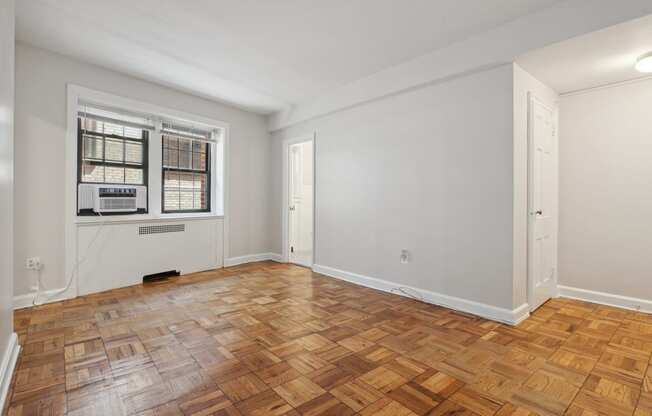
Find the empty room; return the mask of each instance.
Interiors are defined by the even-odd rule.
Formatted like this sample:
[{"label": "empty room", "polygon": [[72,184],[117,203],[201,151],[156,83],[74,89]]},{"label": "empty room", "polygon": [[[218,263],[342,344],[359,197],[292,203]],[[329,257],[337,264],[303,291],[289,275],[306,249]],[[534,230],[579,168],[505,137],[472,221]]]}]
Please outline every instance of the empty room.
[{"label": "empty room", "polygon": [[650,0],[317,0],[313,1],[153,0],[0,0],[0,413],[4,416],[269,416],[652,416],[652,10]]}]

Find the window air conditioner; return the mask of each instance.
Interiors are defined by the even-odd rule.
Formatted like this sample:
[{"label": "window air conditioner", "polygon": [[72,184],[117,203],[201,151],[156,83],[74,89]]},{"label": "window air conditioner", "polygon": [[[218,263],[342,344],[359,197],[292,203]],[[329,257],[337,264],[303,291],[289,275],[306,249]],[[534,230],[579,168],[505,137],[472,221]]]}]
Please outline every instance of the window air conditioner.
[{"label": "window air conditioner", "polygon": [[96,213],[125,213],[142,211],[146,211],[147,207],[147,189],[143,186],[126,185],[92,184],[79,184],[78,195],[78,214],[83,211],[92,211]]}]

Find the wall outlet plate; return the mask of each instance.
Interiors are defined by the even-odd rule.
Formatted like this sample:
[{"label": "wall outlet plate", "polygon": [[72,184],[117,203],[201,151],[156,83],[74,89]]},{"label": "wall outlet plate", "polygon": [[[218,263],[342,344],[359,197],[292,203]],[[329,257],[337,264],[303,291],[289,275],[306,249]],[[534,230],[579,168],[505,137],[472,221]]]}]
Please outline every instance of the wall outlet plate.
[{"label": "wall outlet plate", "polygon": [[25,267],[29,270],[40,270],[42,266],[41,262],[39,257],[32,257],[26,259]]},{"label": "wall outlet plate", "polygon": [[402,251],[401,249],[400,262],[403,264],[407,264],[409,261],[409,254],[408,250],[404,249]]}]

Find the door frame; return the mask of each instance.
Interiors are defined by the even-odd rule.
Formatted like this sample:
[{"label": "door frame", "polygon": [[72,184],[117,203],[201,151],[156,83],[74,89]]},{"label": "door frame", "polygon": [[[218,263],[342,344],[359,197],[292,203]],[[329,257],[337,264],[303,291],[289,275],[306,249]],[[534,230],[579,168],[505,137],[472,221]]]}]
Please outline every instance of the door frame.
[{"label": "door frame", "polygon": [[553,143],[554,177],[553,181],[555,188],[555,199],[553,204],[554,210],[553,230],[552,231],[553,236],[554,270],[553,281],[554,289],[551,297],[558,297],[558,231],[559,211],[558,206],[559,200],[558,163],[559,165],[558,140],[558,117],[559,113],[557,104],[553,103],[552,105],[541,99],[531,92],[528,92],[527,99],[527,159],[527,185],[528,189],[527,194],[527,299],[530,311],[535,310],[534,301],[534,265],[532,261],[535,234],[534,229],[535,212],[533,207],[534,201],[534,194],[533,171],[535,151],[534,142],[534,118],[533,105],[537,103],[552,112],[553,132]]},{"label": "door frame", "polygon": [[311,268],[315,264],[316,250],[316,193],[316,132],[312,135],[308,136],[302,136],[283,140],[282,149],[283,168],[282,181],[282,261],[289,264],[289,206],[288,202],[289,196],[289,149],[291,145],[309,142],[312,142],[313,148],[313,152],[312,156],[313,160],[313,209],[312,224],[313,228],[312,255],[312,263],[304,266]]}]

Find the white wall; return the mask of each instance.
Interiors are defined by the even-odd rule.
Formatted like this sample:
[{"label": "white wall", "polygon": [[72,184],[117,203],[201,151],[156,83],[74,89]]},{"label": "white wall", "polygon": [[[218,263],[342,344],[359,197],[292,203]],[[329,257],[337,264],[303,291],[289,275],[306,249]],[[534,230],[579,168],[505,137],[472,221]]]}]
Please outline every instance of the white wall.
[{"label": "white wall", "polygon": [[270,119],[270,128],[274,130],[285,128],[297,123],[345,109],[410,89],[419,88],[436,81],[510,62],[527,52],[652,13],[652,2],[645,0],[614,1],[610,0],[562,0],[550,6],[449,45],[333,89],[324,94],[274,114]]},{"label": "white wall", "polygon": [[[76,230],[79,256],[75,260],[80,262],[77,275],[78,294],[83,295],[142,283],[142,276],[174,270],[185,274],[218,268],[222,266],[223,236],[223,219],[205,218],[188,221],[165,222],[171,224],[184,224],[184,232],[158,233],[139,235],[139,226],[158,225],[162,223],[119,223],[107,224],[100,230],[95,226],[88,224],[80,225]],[[33,297],[29,296],[26,301],[31,302]],[[93,239],[95,243],[91,246]]]},{"label": "white wall", "polygon": [[39,256],[45,266],[42,272],[45,286],[51,289],[63,287],[65,283],[64,272],[64,144],[66,129],[66,84],[70,83],[223,121],[230,124],[230,232],[229,257],[234,257],[269,252],[270,240],[267,232],[268,226],[270,143],[264,117],[153,84],[27,45],[19,43],[17,47],[16,67],[16,214],[15,261],[17,265],[15,277],[15,295],[27,294],[34,276],[22,267],[27,256]]},{"label": "white wall", "polygon": [[[273,136],[274,183],[273,250],[281,251],[281,139],[310,135],[316,130],[316,264],[393,282],[396,286],[405,285],[506,309],[513,310],[512,266],[513,222],[512,216],[513,70],[510,64],[389,97],[276,132]],[[401,249],[408,249],[413,256],[410,264],[400,264],[399,257]]]},{"label": "white wall", "polygon": [[5,0],[0,3],[0,196],[0,349],[0,412],[1,412],[11,375],[11,368],[4,366],[10,364],[9,358],[12,353],[11,344],[13,329],[12,297],[13,291],[13,239],[14,157],[14,51],[14,28],[15,4],[14,0]]},{"label": "white wall", "polygon": [[560,215],[559,242],[559,285],[617,295],[652,300],[651,264],[652,254],[652,114],[652,79],[560,97]]},{"label": "white wall", "polygon": [[[559,97],[555,91],[535,78],[514,63],[514,150],[513,168],[514,172],[514,223],[513,227],[514,235],[513,291],[514,305],[520,305],[527,302],[527,241],[528,219],[528,97],[530,93],[551,108],[557,108]],[[553,195],[554,201],[552,206],[557,206],[557,195]],[[558,213],[554,212],[552,217],[557,217]],[[552,180],[557,183],[557,177]],[[553,158],[557,158],[556,153]]]}]

